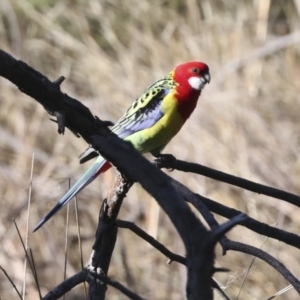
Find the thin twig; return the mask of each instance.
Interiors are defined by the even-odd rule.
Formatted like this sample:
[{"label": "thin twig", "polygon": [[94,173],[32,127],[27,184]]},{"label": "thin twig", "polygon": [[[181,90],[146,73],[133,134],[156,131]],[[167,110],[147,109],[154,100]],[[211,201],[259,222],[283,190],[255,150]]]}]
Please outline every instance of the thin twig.
[{"label": "thin twig", "polygon": [[40,299],[42,299],[41,291],[40,288],[38,280],[37,270],[36,269],[34,258],[32,251],[31,247],[30,249],[29,247],[30,253],[30,255],[33,267],[33,275],[35,279],[37,286],[38,291]]},{"label": "thin twig", "polygon": [[[29,238],[29,233],[28,235],[29,229],[30,210],[31,204],[32,185],[33,178],[33,174],[34,162],[35,155],[33,152],[32,157],[31,169],[30,180],[29,191],[28,200],[27,213],[26,224],[25,243],[25,250],[27,253]],[[26,276],[27,264],[27,260],[25,256],[24,265],[24,277],[23,281],[22,294],[24,300],[25,300],[26,282]]]},{"label": "thin twig", "polygon": [[18,227],[14,218],[13,217],[13,222],[17,231],[18,235],[22,245],[24,252],[29,264],[31,270],[34,276],[33,276],[35,280],[35,282],[37,286],[38,289],[39,287],[39,286],[37,278],[35,275],[36,273],[35,269],[32,264],[27,251],[26,250],[24,242],[21,235]]},{"label": "thin twig", "polygon": [[182,256],[176,254],[167,249],[164,245],[160,243],[155,239],[140,228],[132,222],[120,220],[118,219],[116,222],[117,226],[121,228],[125,228],[129,229],[137,235],[146,241],[158,250],[172,261],[175,261],[184,265],[186,265],[186,258]]},{"label": "thin twig", "polygon": [[230,250],[241,252],[255,256],[263,260],[279,272],[286,280],[292,284],[296,291],[300,294],[300,282],[284,265],[272,256],[264,251],[255,247],[238,242],[237,242],[229,240],[226,241],[227,247],[227,249]]},{"label": "thin twig", "polygon": [[[236,300],[238,300],[241,293],[243,287],[245,283],[251,268],[253,266],[255,259],[256,261],[256,256],[255,258],[254,256],[246,272],[240,287],[238,294],[236,298]],[[259,249],[262,249],[263,245],[264,245],[268,238],[269,237],[265,237],[265,238],[262,244]]]},{"label": "thin twig", "polygon": [[[67,264],[68,250],[68,245],[69,227],[69,217],[70,207],[70,203],[67,203],[66,218],[65,238],[65,242],[64,257],[64,275],[63,277],[65,281],[66,279]],[[68,178],[68,184],[70,190],[71,184],[71,180],[72,179]],[[65,295],[64,294],[63,299],[65,299]]]},{"label": "thin twig", "polygon": [[[80,260],[82,270],[84,268],[83,257],[82,245],[81,240],[80,223],[78,209],[78,205],[77,196],[75,196],[75,215],[77,228],[78,242],[79,251],[80,255]],[[84,290],[84,292],[86,300],[87,300],[87,289],[86,284],[87,283],[83,282]]]},{"label": "thin twig", "polygon": [[0,268],[3,272],[7,278],[10,282],[17,293],[20,299],[23,300],[22,297],[22,295],[20,293],[12,280],[3,267],[0,265]]},{"label": "thin twig", "polygon": [[292,285],[289,285],[287,286],[276,293],[270,297],[265,300],[271,300],[277,297],[278,296],[279,296],[294,288]]}]

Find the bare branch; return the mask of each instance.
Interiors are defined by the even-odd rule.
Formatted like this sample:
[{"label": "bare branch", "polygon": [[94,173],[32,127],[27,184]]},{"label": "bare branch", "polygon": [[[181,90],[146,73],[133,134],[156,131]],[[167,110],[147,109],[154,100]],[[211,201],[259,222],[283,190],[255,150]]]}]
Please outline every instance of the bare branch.
[{"label": "bare branch", "polygon": [[[174,253],[167,249],[164,245],[160,243],[155,239],[133,223],[128,221],[118,220],[116,222],[119,228],[125,228],[129,229],[140,237],[145,240],[155,248],[170,259],[170,264],[173,260],[184,265],[186,265],[186,258],[177,254]],[[224,299],[229,299],[227,296],[215,281],[212,278],[212,287],[216,289],[220,292]],[[230,271],[228,270],[215,268],[214,270],[215,272],[224,271]]]},{"label": "bare branch", "polygon": [[296,206],[300,207],[300,197],[294,194],[278,189],[244,179],[240,177],[235,176],[219,171],[213,169],[196,163],[187,162],[180,160],[164,160],[160,159],[158,162],[160,168],[170,168],[175,169],[180,171],[189,172],[201,175],[223,182],[251,191],[255,193],[261,194],[282,200],[283,200]]},{"label": "bare branch", "polygon": [[[223,242],[227,250],[231,250],[243,252],[248,254],[253,255],[263,260],[269,264],[273,267],[287,280],[293,285],[300,295],[300,283],[296,277],[281,263],[273,257],[262,250],[255,247],[232,241],[226,238]],[[193,200],[189,202],[194,203],[197,201],[203,201],[206,206],[210,208],[208,204],[212,202],[218,207],[220,207],[225,210],[230,210],[235,212],[231,217],[240,215],[240,212],[229,208],[192,192],[182,184],[173,179],[172,180],[173,186],[177,188],[177,191],[183,194],[186,200],[191,199]],[[274,234],[274,238],[279,239],[276,236],[280,235],[286,237],[294,234],[289,233],[284,231],[267,225],[259,222],[249,217],[246,219],[241,221],[239,225],[243,225],[255,222],[260,223],[256,226],[262,230],[260,231],[270,231]],[[214,229],[218,223],[215,219],[213,224]],[[299,248],[299,244],[295,244],[294,246],[298,246]],[[294,235],[295,236],[299,239],[299,236]],[[257,231],[251,228],[253,231]],[[265,234],[263,235],[270,236]]]},{"label": "bare branch", "polygon": [[186,265],[186,258],[182,256],[176,254],[167,249],[164,245],[160,243],[155,239],[133,223],[128,221],[118,220],[116,222],[117,226],[121,228],[125,228],[129,229],[137,235],[146,241],[158,250],[172,261],[175,261],[184,265]]},{"label": "bare branch", "polygon": [[[62,93],[58,84],[53,83],[40,73],[34,70],[24,63],[16,60],[11,56],[3,51],[0,51],[0,75],[8,79],[19,87],[21,91],[31,96],[44,106],[47,111],[58,116],[59,132],[63,133],[65,124],[72,131],[82,136],[88,143],[92,142],[93,146],[110,161],[118,167],[128,177],[140,182],[144,188],[154,196],[162,207],[168,214],[178,231],[184,242],[187,252],[188,281],[187,288],[188,298],[192,300],[201,298],[212,299],[212,293],[210,285],[213,271],[214,254],[213,249],[207,249],[203,243],[203,237],[210,234],[192,212],[182,198],[176,193],[168,180],[167,176],[153,166],[135,150],[131,146],[112,135],[107,127],[105,127],[106,123],[94,118],[88,109],[78,101]],[[91,137],[97,133],[97,137]],[[194,228],[191,232],[190,228]]]},{"label": "bare branch", "polygon": [[211,243],[213,243],[215,245],[221,237],[229,231],[235,226],[246,220],[248,218],[246,214],[241,213],[228,221],[224,223],[217,228],[213,229],[211,236],[210,235]]},{"label": "bare branch", "polygon": [[[115,222],[124,199],[133,182],[127,179],[119,173],[118,173],[115,178],[113,185],[112,185],[108,194],[107,199],[104,200],[100,211],[98,224],[95,241],[93,248],[93,252],[88,267],[88,269],[99,274],[107,276],[107,274],[112,254],[114,249],[117,236],[117,227]],[[90,299],[98,299],[100,300],[105,298],[106,288],[107,290],[106,284],[104,284],[98,280],[89,280],[89,295]]]},{"label": "bare branch", "polygon": [[111,123],[101,121],[93,116],[89,109],[76,99],[70,97],[66,94],[61,92],[59,83],[62,79],[58,79],[58,82],[52,82],[46,77],[23,62],[17,60],[7,53],[0,49],[0,75],[15,84],[20,90],[22,92],[30,96],[38,102],[52,115],[57,116],[58,130],[59,133],[64,133],[64,126],[68,127],[76,136],[80,136],[88,143],[90,143],[90,139],[93,134],[97,133],[109,134],[110,132],[107,126]]},{"label": "bare branch", "polygon": [[44,300],[54,300],[58,299],[73,288],[83,282],[86,281],[88,274],[86,271],[83,270],[67,279],[50,291],[47,295],[42,298]]},{"label": "bare branch", "polygon": [[31,247],[30,249],[29,247],[30,252],[30,256],[32,263],[34,275],[35,279],[36,277],[36,282],[39,295],[39,298],[42,299],[41,290],[39,285],[37,272],[35,264],[34,257],[32,251]]},{"label": "bare branch", "polygon": [[[218,239],[238,222],[249,225],[250,218],[246,219],[242,216],[230,221],[224,225],[219,226],[212,215],[208,210],[207,200],[175,184],[176,182],[152,165],[144,158],[129,144],[115,137],[107,128],[108,122],[104,122],[93,116],[89,110],[77,100],[73,99],[60,91],[61,78],[53,83],[41,74],[20,61],[16,60],[8,54],[0,50],[0,75],[8,79],[18,86],[21,91],[36,99],[51,114],[57,116],[58,132],[63,134],[65,126],[77,135],[81,136],[119,169],[126,177],[139,182],[158,202],[168,215],[178,231],[185,245],[187,254],[186,263],[188,271],[187,294],[189,300],[200,299],[212,299],[211,276],[217,270],[213,267],[214,259],[214,246]],[[119,285],[106,279],[107,272],[117,233],[115,221],[122,203],[123,198],[116,189],[103,204],[99,219],[99,225],[94,246],[94,253],[90,267],[95,273],[87,278],[87,271],[80,272],[64,282],[47,295],[48,299],[55,299],[79,283],[88,280],[92,287],[91,278],[93,282],[99,282],[95,277],[102,280],[103,294],[96,299],[104,299],[106,285],[103,283]],[[294,195],[251,182],[246,180],[213,170],[215,178],[250,190],[278,198],[300,206],[300,198]],[[212,233],[207,231],[185,202],[190,198],[205,212],[206,218],[213,229]],[[298,282],[292,274],[282,265],[271,257],[265,257],[260,251],[257,257],[262,257],[272,265],[278,268],[290,282],[298,287]],[[242,246],[223,238],[222,245],[254,253],[257,249],[246,245]],[[270,229],[266,225],[259,229],[262,232]],[[202,166],[209,175],[212,170]],[[287,237],[283,230],[286,240],[291,239],[291,235]],[[64,291],[57,288],[62,286]]]},{"label": "bare branch", "polygon": [[57,286],[44,297],[41,299],[46,300],[55,300],[59,298],[76,286],[85,281],[91,282],[91,280],[100,279],[103,285],[103,282],[114,287],[119,290],[131,299],[138,300],[143,300],[142,298],[128,289],[118,282],[112,280],[106,276],[92,272],[89,270],[85,269],[67,279]]},{"label": "bare branch", "polygon": [[117,289],[127,296],[131,299],[136,300],[143,300],[143,298],[128,289],[120,283],[116,281],[111,280],[109,277],[99,274],[93,272],[89,272],[89,276],[90,275],[113,287]]},{"label": "bare branch", "polygon": [[30,258],[28,254],[28,252],[26,248],[20,232],[15,219],[13,217],[13,220],[15,227],[17,231],[18,236],[21,242],[23,250],[24,250],[25,256],[28,262],[34,278],[37,288],[39,292],[39,296],[41,295],[40,291],[40,287],[38,281],[37,273],[35,267],[34,261],[31,262]]},{"label": "bare branch", "polygon": [[[230,208],[217,202],[192,192],[188,188],[177,181],[171,178],[172,184],[177,191],[181,193],[186,201],[192,203],[203,215],[205,219],[211,227],[211,228],[215,228],[218,224],[211,213],[210,214],[209,218],[207,218],[207,214],[204,213],[209,210],[220,215],[230,219],[242,213],[242,212],[232,208]],[[297,235],[278,228],[273,227],[266,224],[258,221],[248,216],[248,218],[238,224],[262,235],[270,237],[300,249],[300,236]],[[206,207],[205,211],[200,208]]]},{"label": "bare branch", "polygon": [[296,291],[300,294],[300,282],[284,265],[272,256],[264,251],[255,247],[238,242],[237,242],[229,240],[226,241],[227,249],[230,250],[241,252],[252,255],[259,258],[264,261],[270,265],[275,269],[291,284],[292,284]]},{"label": "bare branch", "polygon": [[17,293],[20,299],[22,300],[22,297],[19,291],[13,281],[8,274],[5,269],[1,266],[0,267],[0,268],[10,282]]},{"label": "bare branch", "polygon": [[188,299],[212,299],[211,278],[213,271],[214,252],[212,247],[207,247],[204,242],[209,233],[206,229],[191,211],[180,194],[175,191],[168,176],[155,167],[135,150],[130,143],[125,143],[116,137],[112,136],[104,138],[99,135],[92,138],[92,143],[93,147],[100,151],[102,155],[117,166],[120,171],[133,181],[138,181],[158,202],[168,215],[178,231],[185,245],[187,253],[187,258],[188,278],[187,289]]}]

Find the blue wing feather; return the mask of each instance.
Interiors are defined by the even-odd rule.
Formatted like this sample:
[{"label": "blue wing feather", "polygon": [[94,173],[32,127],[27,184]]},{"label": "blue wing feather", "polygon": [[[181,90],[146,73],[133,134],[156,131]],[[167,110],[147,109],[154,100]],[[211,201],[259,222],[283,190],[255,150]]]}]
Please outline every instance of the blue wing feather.
[{"label": "blue wing feather", "polygon": [[[112,128],[112,131],[119,136],[119,138],[123,139],[139,131],[149,128],[155,124],[159,119],[163,117],[164,113],[161,109],[161,105],[163,100],[170,92],[176,85],[170,74],[166,77],[158,80],[148,87],[140,97],[136,99],[126,112]],[[83,163],[94,157],[97,154],[91,154],[90,152],[98,153],[93,149],[89,151],[87,156],[85,151],[80,157],[80,163]]]},{"label": "blue wing feather", "polygon": [[154,125],[164,114],[161,108],[161,104],[166,95],[169,93],[169,89],[160,89],[156,95],[152,97],[150,101],[144,106],[140,106],[139,109],[130,114],[125,114],[117,123],[111,130],[118,135],[122,139],[123,139],[130,135],[134,133],[150,127]]}]

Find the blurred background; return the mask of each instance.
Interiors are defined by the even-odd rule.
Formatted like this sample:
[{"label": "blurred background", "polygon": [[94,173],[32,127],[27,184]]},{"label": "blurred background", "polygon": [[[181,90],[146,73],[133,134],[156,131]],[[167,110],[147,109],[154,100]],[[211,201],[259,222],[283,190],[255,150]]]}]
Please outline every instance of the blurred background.
[{"label": "blurred background", "polygon": [[[261,183],[299,194],[300,154],[300,134],[298,118],[300,106],[300,0],[201,0],[174,0],[170,1],[122,0],[0,0],[0,48],[22,60],[52,80],[62,75],[66,77],[61,90],[81,101],[100,119],[116,121],[143,90],[155,80],[165,75],[179,63],[192,60],[200,60],[209,64],[212,80],[203,92],[198,107],[185,126],[164,151],[184,160],[195,162]],[[68,189],[69,179],[74,182],[91,164],[79,165],[77,157],[86,149],[86,143],[68,131],[64,135],[58,135],[56,126],[41,106],[21,92],[4,78],[0,78],[0,265],[7,271],[21,292],[24,279],[24,253],[12,220],[14,216],[24,239],[27,231],[28,201],[30,197],[28,248],[32,249],[43,296],[64,279],[65,235],[67,209],[65,208],[36,233],[31,233],[34,226]],[[166,265],[167,258],[125,229],[121,228],[108,275],[148,299],[185,299],[185,268],[175,263]],[[169,174],[196,192],[244,212],[260,221],[299,234],[299,209],[278,200],[249,192],[199,176],[175,171]],[[216,274],[215,278],[231,299],[266,299],[289,284],[280,275],[260,259],[255,260],[241,289],[242,283],[253,257],[232,251],[222,258],[221,249],[216,247],[216,266],[230,269],[230,273]],[[119,218],[134,222],[174,252],[184,255],[184,247],[171,222],[152,198],[147,195],[138,184],[129,191]],[[84,264],[88,260],[93,242],[99,209],[114,178],[112,169],[79,194],[78,201],[83,259]],[[262,248],[285,264],[296,277],[300,277],[300,251],[275,240],[271,240],[238,226],[227,235],[232,239]],[[70,207],[67,270],[66,277],[71,276],[81,269],[74,204],[73,200]],[[5,276],[0,272],[0,299],[17,299],[17,295]],[[39,299],[31,271],[26,271],[26,299]],[[83,285],[66,294],[66,299],[84,299]],[[110,286],[106,295],[110,299],[128,299]],[[300,299],[293,289],[275,299]],[[32,172],[32,190],[29,189]],[[226,220],[218,217],[220,223]],[[221,299],[216,292],[215,299]]]}]

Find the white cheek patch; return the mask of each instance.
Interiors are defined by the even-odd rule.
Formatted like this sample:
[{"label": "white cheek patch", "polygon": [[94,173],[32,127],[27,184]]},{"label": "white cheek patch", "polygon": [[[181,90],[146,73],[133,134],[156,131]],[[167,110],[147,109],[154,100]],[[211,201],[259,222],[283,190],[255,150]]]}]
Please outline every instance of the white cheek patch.
[{"label": "white cheek patch", "polygon": [[189,83],[192,88],[196,90],[200,90],[204,87],[206,82],[200,78],[198,77],[190,77],[188,80]]}]

